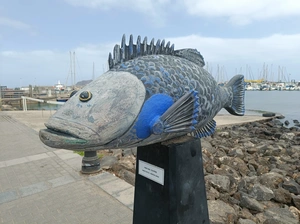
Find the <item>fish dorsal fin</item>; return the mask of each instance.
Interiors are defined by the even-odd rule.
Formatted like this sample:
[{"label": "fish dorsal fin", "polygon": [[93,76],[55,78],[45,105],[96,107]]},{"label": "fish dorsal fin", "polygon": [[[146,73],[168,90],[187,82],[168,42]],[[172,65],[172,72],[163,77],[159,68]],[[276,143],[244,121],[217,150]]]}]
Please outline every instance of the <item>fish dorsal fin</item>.
[{"label": "fish dorsal fin", "polygon": [[205,66],[204,58],[203,57],[197,49],[191,49],[189,48],[185,49],[175,50],[174,55],[179,57],[184,58],[190,61],[195,63],[200,66],[203,67]]},{"label": "fish dorsal fin", "polygon": [[141,38],[142,37],[138,36],[136,44],[133,44],[133,37],[134,36],[130,35],[129,43],[130,44],[126,45],[126,40],[125,33],[122,38],[121,45],[115,45],[113,52],[113,56],[110,52],[108,59],[109,69],[111,69],[117,65],[124,62],[141,56],[158,54],[169,55],[174,55],[174,44],[171,45],[169,41],[165,47],[165,40],[160,41],[159,39],[155,44],[155,42],[153,38],[150,43],[151,44],[147,44],[147,37],[145,37],[143,42],[141,42]]},{"label": "fish dorsal fin", "polygon": [[163,133],[186,132],[191,132],[196,130],[196,126],[198,122],[197,119],[199,115],[199,99],[197,91],[192,90],[186,94],[178,100],[170,107],[169,107],[167,111],[159,117],[154,120],[152,124],[152,133],[158,135]]},{"label": "fish dorsal fin", "polygon": [[192,137],[198,138],[207,137],[211,135],[215,132],[216,124],[215,120],[212,120],[208,122],[205,126],[190,133],[187,134],[190,136],[194,136]]}]

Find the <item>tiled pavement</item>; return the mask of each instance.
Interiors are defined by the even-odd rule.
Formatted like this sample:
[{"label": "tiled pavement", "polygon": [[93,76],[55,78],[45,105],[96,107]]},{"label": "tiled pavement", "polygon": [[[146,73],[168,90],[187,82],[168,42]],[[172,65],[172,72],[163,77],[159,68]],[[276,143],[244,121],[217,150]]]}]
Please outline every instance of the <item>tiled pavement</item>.
[{"label": "tiled pavement", "polygon": [[134,188],[129,184],[110,174],[105,172],[93,175],[84,175],[79,172],[81,167],[81,157],[71,151],[56,149],[52,149],[42,144],[39,139],[37,131],[16,120],[6,113],[0,111],[0,223],[74,223],[127,224],[132,223],[132,215]]}]

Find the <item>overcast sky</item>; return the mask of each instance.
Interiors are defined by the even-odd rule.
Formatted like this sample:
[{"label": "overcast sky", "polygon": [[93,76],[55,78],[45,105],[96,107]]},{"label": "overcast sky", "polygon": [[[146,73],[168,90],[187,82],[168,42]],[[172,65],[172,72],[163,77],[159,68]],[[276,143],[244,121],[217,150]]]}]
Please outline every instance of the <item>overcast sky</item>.
[{"label": "overcast sky", "polygon": [[100,76],[107,68],[107,57],[115,45],[120,43],[122,35],[126,33],[127,41],[132,33],[135,41],[138,36],[165,40],[175,44],[175,49],[188,48],[197,48],[204,57],[207,64],[206,69],[210,72],[220,81],[230,78],[237,73],[243,73],[247,78],[258,79],[267,74],[267,78],[277,81],[279,79],[300,81],[300,0],[294,0],[8,0],[0,0],[0,85],[11,87],[34,85],[55,85],[59,80],[65,84],[71,85],[70,70],[70,51],[75,52],[76,72],[76,81],[93,79],[93,62],[95,66],[94,77]]}]

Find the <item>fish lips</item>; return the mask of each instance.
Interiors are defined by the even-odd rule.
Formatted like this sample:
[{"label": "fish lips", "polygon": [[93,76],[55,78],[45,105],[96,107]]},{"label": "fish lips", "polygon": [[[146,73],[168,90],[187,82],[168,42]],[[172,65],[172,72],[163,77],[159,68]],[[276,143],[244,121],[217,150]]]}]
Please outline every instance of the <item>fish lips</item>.
[{"label": "fish lips", "polygon": [[76,150],[77,149],[83,149],[88,147],[92,147],[98,145],[103,145],[106,143],[101,142],[101,139],[97,133],[91,129],[87,127],[73,123],[60,119],[56,118],[52,118],[48,123],[44,123],[47,129],[43,129],[39,131],[39,136],[42,142],[46,145],[53,148],[60,148]]},{"label": "fish lips", "polygon": [[69,135],[65,133],[59,132],[49,129],[41,129],[39,132],[39,136],[41,141],[46,145],[53,148],[61,148],[75,150],[79,150],[87,148],[87,145],[90,145],[89,141]]}]

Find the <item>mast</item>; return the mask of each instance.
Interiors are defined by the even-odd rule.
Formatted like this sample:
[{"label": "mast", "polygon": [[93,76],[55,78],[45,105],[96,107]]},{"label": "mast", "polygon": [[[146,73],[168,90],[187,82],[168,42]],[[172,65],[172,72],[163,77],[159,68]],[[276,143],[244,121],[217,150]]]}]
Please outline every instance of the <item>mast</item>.
[{"label": "mast", "polygon": [[94,61],[93,64],[93,73],[92,80],[96,79],[95,78],[94,71]]},{"label": "mast", "polygon": [[73,81],[74,85],[73,83],[73,89],[75,89],[76,82],[76,78],[75,67],[75,52],[73,52],[73,63],[74,71],[74,75],[73,79],[74,77]]}]

